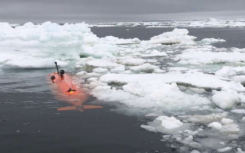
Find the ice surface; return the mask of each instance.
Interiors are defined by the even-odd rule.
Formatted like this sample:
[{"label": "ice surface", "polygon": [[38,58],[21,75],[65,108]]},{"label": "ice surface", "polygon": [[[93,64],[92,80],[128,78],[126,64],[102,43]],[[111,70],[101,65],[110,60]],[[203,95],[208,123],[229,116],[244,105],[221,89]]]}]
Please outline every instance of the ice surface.
[{"label": "ice surface", "polygon": [[223,109],[231,109],[236,103],[240,102],[240,99],[238,93],[234,91],[233,92],[221,91],[222,92],[217,92],[217,93],[213,95],[212,99],[214,103],[218,106]]},{"label": "ice surface", "polygon": [[232,124],[234,121],[230,119],[226,118],[223,118],[221,121],[222,124]]},{"label": "ice surface", "polygon": [[[66,63],[66,61],[78,59],[79,55],[82,51],[83,36],[87,33],[91,33],[91,32],[87,25],[83,23],[75,24],[69,24],[59,25],[55,23],[47,22],[40,25],[35,25],[29,22],[22,26],[18,26],[13,29],[8,23],[0,24],[0,53],[6,55],[0,58],[0,63],[6,67],[12,68],[46,68],[50,67],[51,57],[54,60],[58,60]],[[15,56],[19,54],[21,56]]]},{"label": "ice surface", "polygon": [[196,115],[182,116],[182,118],[190,122],[202,124],[209,124],[209,123],[221,121],[223,118],[227,117],[227,113],[214,113],[216,114],[212,113],[214,114],[202,115]]},{"label": "ice surface", "polygon": [[179,120],[174,117],[162,116],[160,116],[156,118],[153,122],[149,123],[149,125],[141,125],[141,127],[152,132],[160,132],[166,134],[177,133],[177,132],[186,128],[186,125],[185,125]]},{"label": "ice surface", "polygon": [[158,67],[150,64],[148,63],[146,64],[145,64],[138,66],[134,66],[129,69],[132,70],[132,71],[137,73],[141,72],[150,73],[154,72],[155,69],[158,69]]},{"label": "ice surface", "polygon": [[231,110],[232,113],[243,114],[245,114],[245,109],[235,109]]},{"label": "ice surface", "polygon": [[205,20],[180,20],[178,21],[174,20],[170,21],[152,22],[121,22],[120,24],[116,23],[100,23],[95,25],[91,25],[91,26],[104,27],[127,27],[144,26],[150,28],[168,28],[179,27],[202,28],[223,28],[232,27],[230,28],[239,27],[245,27],[245,25],[244,20],[234,19],[219,19],[209,18]]},{"label": "ice surface", "polygon": [[[98,87],[93,90],[93,95],[97,97],[102,100],[113,102],[116,100],[121,102],[127,105],[139,108],[147,108],[165,110],[179,110],[188,109],[192,106],[197,106],[208,105],[211,103],[208,99],[201,97],[197,95],[189,95],[184,93],[180,91],[176,84],[166,84],[163,82],[158,82],[157,84],[154,82],[138,82],[136,83],[127,83],[129,84],[123,86],[123,90],[120,90],[112,89],[106,86],[102,87]],[[122,96],[118,97],[118,95],[119,94]],[[107,94],[109,93],[114,93],[112,94]]]},{"label": "ice surface", "polygon": [[182,43],[189,44],[193,44],[195,39],[196,39],[196,37],[190,36],[187,34],[189,33],[188,30],[184,29],[175,29],[171,32],[167,32],[162,34],[161,35],[152,37],[149,42],[155,44],[177,44]]},{"label": "ice surface", "polygon": [[113,82],[114,83],[124,84],[128,83],[141,82],[154,82],[159,83],[157,82],[172,83],[182,84],[184,85],[210,89],[232,89],[238,91],[245,91],[245,88],[239,83],[223,80],[222,78],[211,75],[198,72],[193,72],[195,73],[187,73],[183,74],[175,73],[155,74],[107,74],[101,77],[100,79],[102,82],[109,83]]},{"label": "ice surface", "polygon": [[175,60],[180,62],[177,63],[184,64],[207,64],[224,63],[229,63],[244,62],[245,60],[245,53],[235,52],[218,52],[206,51],[202,51],[191,49],[185,51],[181,54],[176,56]]},{"label": "ice surface", "polygon": [[110,68],[114,68],[120,65],[117,64],[112,62],[111,62],[107,60],[99,59],[95,59],[97,60],[93,60],[86,62],[86,65],[92,67],[97,67]]},{"label": "ice surface", "polygon": [[156,120],[161,122],[161,126],[162,126],[167,129],[173,129],[181,127],[183,124],[180,120],[178,120],[174,117],[160,116],[156,118]]},{"label": "ice surface", "polygon": [[244,75],[245,73],[245,67],[239,67],[241,66],[236,67],[224,66],[224,67],[216,72],[215,71],[215,75],[221,76],[225,76],[225,77],[229,76],[240,75]]},{"label": "ice surface", "polygon": [[222,129],[222,125],[218,122],[213,122],[209,124],[208,127],[210,127],[214,129],[221,130]]},{"label": "ice surface", "polygon": [[232,148],[230,147],[226,147],[224,148],[218,149],[218,152],[226,152],[232,150]]},{"label": "ice surface", "polygon": [[226,42],[226,40],[222,39],[209,38],[205,38],[201,40],[201,43],[207,44],[220,43]]}]

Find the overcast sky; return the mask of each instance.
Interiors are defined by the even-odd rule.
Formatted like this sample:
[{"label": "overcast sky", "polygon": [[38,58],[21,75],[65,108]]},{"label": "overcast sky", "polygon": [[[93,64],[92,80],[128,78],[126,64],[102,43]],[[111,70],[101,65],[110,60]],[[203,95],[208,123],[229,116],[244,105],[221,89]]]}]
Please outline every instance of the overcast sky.
[{"label": "overcast sky", "polygon": [[245,0],[0,0],[0,22],[5,21],[15,23],[25,22],[29,21],[34,22],[42,22],[46,21],[61,22],[79,22],[83,21],[90,22],[99,22],[122,21],[134,21],[157,20],[182,19],[203,19],[211,17],[218,18],[238,18],[245,17]]}]

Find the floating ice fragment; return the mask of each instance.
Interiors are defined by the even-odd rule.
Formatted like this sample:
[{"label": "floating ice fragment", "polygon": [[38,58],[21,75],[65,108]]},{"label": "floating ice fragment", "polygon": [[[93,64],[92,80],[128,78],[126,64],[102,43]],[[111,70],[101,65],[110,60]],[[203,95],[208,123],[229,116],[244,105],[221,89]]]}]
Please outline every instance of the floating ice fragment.
[{"label": "floating ice fragment", "polygon": [[232,124],[234,121],[230,119],[226,118],[223,118],[221,121],[222,124]]},{"label": "floating ice fragment", "polygon": [[217,130],[221,130],[222,129],[222,125],[218,122],[213,122],[211,123],[207,126]]},{"label": "floating ice fragment", "polygon": [[216,72],[215,71],[215,75],[221,76],[225,76],[225,77],[229,76],[238,75],[245,74],[245,67],[233,67],[225,66],[223,67],[219,70]]},{"label": "floating ice fragment", "polygon": [[180,120],[178,120],[174,117],[160,116],[155,119],[161,121],[161,126],[162,126],[167,129],[173,129],[181,127],[183,124]]},{"label": "floating ice fragment", "polygon": [[89,61],[85,64],[88,66],[94,67],[109,68],[113,68],[118,66],[119,65],[108,60],[100,59],[94,59],[96,60]]},{"label": "floating ice fragment", "polygon": [[237,148],[237,153],[245,153],[241,148]]},{"label": "floating ice fragment", "polygon": [[192,150],[191,153],[201,153],[197,150]]},{"label": "floating ice fragment", "polygon": [[181,54],[176,56],[175,60],[178,61],[179,64],[206,64],[225,63],[245,62],[245,53],[235,52],[216,52],[206,51],[190,50],[186,50]]},{"label": "floating ice fragment", "polygon": [[171,32],[166,32],[160,35],[152,37],[149,42],[155,44],[176,44],[180,43],[189,44],[194,44],[194,40],[197,38],[193,36],[189,36],[188,33],[190,32],[186,29],[175,29]]},{"label": "floating ice fragment", "polygon": [[221,152],[226,152],[232,150],[232,148],[230,147],[227,147],[219,149],[216,151]]},{"label": "floating ice fragment", "polygon": [[94,71],[93,72],[101,74],[107,74],[105,73],[109,72],[109,70],[105,68],[96,68],[92,70]]},{"label": "floating ice fragment", "polygon": [[121,63],[124,65],[131,66],[136,66],[141,65],[146,62],[144,61],[146,60],[139,58],[127,58],[125,59],[121,59]]},{"label": "floating ice fragment", "polygon": [[231,110],[232,113],[243,114],[245,114],[245,109],[235,109]]},{"label": "floating ice fragment", "polygon": [[158,67],[154,65],[152,65],[148,63],[142,65],[131,67],[130,70],[132,70],[134,72],[139,73],[140,72],[151,73],[156,69],[158,69]]},{"label": "floating ice fragment", "polygon": [[110,70],[110,72],[115,73],[123,73],[121,72],[125,71],[125,66],[123,65],[119,65],[121,66],[118,66]]},{"label": "floating ice fragment", "polygon": [[199,42],[206,44],[220,43],[226,42],[226,40],[222,39],[218,38],[220,39],[210,38],[205,38],[203,39]]},{"label": "floating ice fragment", "polygon": [[223,109],[231,109],[236,103],[240,102],[240,100],[239,96],[236,92],[232,92],[220,91],[222,92],[217,92],[217,93],[213,95],[212,99],[214,103],[218,106]]},{"label": "floating ice fragment", "polygon": [[183,85],[201,88],[208,89],[231,89],[237,91],[245,91],[245,88],[239,83],[234,82],[230,81],[230,82],[226,81],[219,77],[207,74],[205,74],[198,72],[194,72],[192,73],[179,74],[174,73],[156,74],[109,74],[103,75],[100,79],[100,81],[107,83],[114,82],[121,83],[119,84],[124,84],[134,82],[152,82],[150,81],[158,82],[171,83],[175,83]]}]

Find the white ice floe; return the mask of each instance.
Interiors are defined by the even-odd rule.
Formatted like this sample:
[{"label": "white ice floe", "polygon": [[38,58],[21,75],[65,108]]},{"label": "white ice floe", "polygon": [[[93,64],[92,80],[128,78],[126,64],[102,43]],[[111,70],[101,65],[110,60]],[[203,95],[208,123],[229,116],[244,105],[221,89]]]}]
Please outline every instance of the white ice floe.
[{"label": "white ice floe", "polygon": [[237,92],[233,91],[234,92],[220,91],[222,92],[218,92],[213,95],[212,99],[214,103],[218,106],[223,109],[231,109],[236,103],[240,102],[240,98]]},{"label": "white ice floe", "polygon": [[109,72],[109,70],[105,68],[97,68],[93,69],[93,72],[101,74],[105,74]]},{"label": "white ice floe", "polygon": [[177,63],[184,64],[207,64],[224,63],[229,63],[244,62],[245,60],[245,53],[235,52],[219,52],[205,51],[201,51],[193,49],[192,49],[184,51],[182,54],[176,56],[175,60],[179,62]]},{"label": "white ice floe", "polygon": [[157,117],[153,122],[152,122],[147,125],[141,125],[141,127],[152,132],[159,132],[167,134],[172,133],[174,133],[180,130],[184,130],[182,129],[186,128],[184,124],[179,120],[174,117],[162,116]]},{"label": "white ice floe", "polygon": [[119,65],[121,66],[118,66],[110,70],[111,73],[121,73],[125,71],[125,66],[123,65]]},{"label": "white ice floe", "polygon": [[244,85],[245,83],[245,75],[241,76],[234,76],[232,79],[237,82],[239,82]]},{"label": "white ice floe", "polygon": [[105,68],[114,68],[120,65],[116,64],[118,63],[114,63],[108,60],[100,59],[96,59],[94,60],[93,60],[86,62],[86,66],[91,67],[98,68],[96,67]]},{"label": "white ice floe", "polygon": [[223,39],[218,38],[220,39],[210,38],[205,38],[200,41],[200,42],[204,44],[209,44],[218,43],[222,43],[227,41]]},{"label": "white ice floe", "polygon": [[210,127],[214,129],[221,130],[222,128],[222,124],[221,124],[218,122],[213,122],[209,124],[208,127]]},{"label": "white ice floe", "polygon": [[148,63],[145,64],[137,66],[134,66],[130,68],[130,70],[137,73],[142,72],[146,73],[150,73],[154,72],[155,69],[158,69],[158,67],[154,65],[152,65]]},{"label": "white ice floe", "polygon": [[244,152],[241,148],[237,148],[237,153],[244,153]]},{"label": "white ice floe", "polygon": [[4,63],[2,67],[6,69],[10,69],[8,68],[15,69],[37,69],[50,68],[54,68],[54,62],[58,62],[58,66],[62,67],[67,66],[67,63],[62,61],[56,60],[52,58],[39,58],[41,59],[35,58],[26,58],[22,59],[16,60],[11,60]]},{"label": "white ice floe", "polygon": [[232,113],[241,114],[245,114],[245,109],[235,109],[231,110]]},{"label": "white ice floe", "polygon": [[99,79],[103,82],[108,83],[112,82],[115,83],[123,84],[139,82],[154,82],[175,83],[190,86],[202,88],[217,89],[231,89],[239,91],[245,91],[245,88],[239,83],[223,80],[222,78],[211,75],[198,72],[194,72],[196,73],[189,73],[181,74],[177,73],[153,74],[106,74]]},{"label": "white ice floe", "polygon": [[131,66],[136,66],[141,65],[146,62],[144,61],[146,60],[139,58],[122,58],[121,60],[120,58],[120,63],[124,65]]},{"label": "white ice floe", "polygon": [[111,23],[101,23],[93,25],[90,26],[93,27],[127,27],[144,26],[148,28],[170,28],[177,27],[181,28],[185,27],[196,28],[218,28],[233,27],[231,28],[238,27],[245,27],[245,24],[243,20],[235,19],[219,19],[209,18],[205,20],[178,20],[155,22],[157,21],[149,22],[129,22]]},{"label": "white ice floe", "polygon": [[[0,24],[0,54],[9,54],[9,56],[0,57],[0,61],[7,67],[12,68],[46,68],[50,67],[50,58],[61,61],[65,62],[72,59],[79,59],[79,55],[82,51],[83,37],[86,34],[91,32],[87,25],[83,23],[75,24],[69,24],[59,25],[55,23],[47,22],[40,25],[35,25],[29,22],[22,26],[18,26],[13,28],[8,24]],[[46,58],[48,60],[45,62]]]},{"label": "white ice floe", "polygon": [[175,29],[171,32],[167,32],[157,36],[152,37],[149,42],[155,44],[178,44],[182,43],[189,44],[193,44],[195,39],[197,38],[193,36],[189,36],[188,33],[189,33],[188,30],[184,29]]},{"label": "white ice floe", "polygon": [[189,153],[199,153],[201,152],[197,150],[193,150]]},{"label": "white ice floe", "polygon": [[85,44],[81,47],[83,47],[81,52],[80,55],[85,57],[92,56],[98,58],[107,57],[111,57],[115,56],[116,53],[117,55],[118,47],[116,45],[110,44],[105,44],[97,43],[93,45]]},{"label": "white ice floe", "polygon": [[226,118],[223,118],[221,121],[222,124],[232,124],[234,121],[230,119]]},{"label": "white ice floe", "polygon": [[208,124],[214,122],[218,122],[222,120],[223,118],[227,117],[227,113],[214,113],[216,114],[212,113],[214,114],[202,115],[194,115],[182,116],[181,118],[190,122],[195,123],[204,124]]},{"label": "white ice floe", "polygon": [[101,38],[100,41],[102,43],[112,44],[121,45],[138,44],[141,42],[138,38],[128,39],[122,39],[112,36],[108,36],[103,38]]},{"label": "white ice floe", "polygon": [[160,52],[156,50],[154,50],[149,53],[151,54],[141,54],[142,57],[163,57],[168,56],[167,53],[163,52]]},{"label": "white ice floe", "polygon": [[241,66],[235,67],[225,66],[223,67],[219,70],[215,72],[215,75],[227,77],[229,76],[240,75],[244,75],[245,73],[245,67],[239,67]]},{"label": "white ice floe", "polygon": [[176,84],[166,84],[163,82],[158,82],[157,84],[154,82],[139,82],[135,83],[129,83],[123,86],[123,90],[118,89],[114,89],[106,86],[98,87],[93,90],[92,94],[102,100],[110,102],[120,101],[122,103],[129,106],[139,108],[143,108],[156,109],[169,111],[170,110],[178,110],[189,109],[193,106],[197,106],[210,105],[210,101],[208,99],[201,97],[197,95],[189,95],[184,93],[180,91]]},{"label": "white ice floe", "polygon": [[219,149],[216,151],[221,152],[227,152],[232,150],[232,147],[226,147],[224,148]]}]

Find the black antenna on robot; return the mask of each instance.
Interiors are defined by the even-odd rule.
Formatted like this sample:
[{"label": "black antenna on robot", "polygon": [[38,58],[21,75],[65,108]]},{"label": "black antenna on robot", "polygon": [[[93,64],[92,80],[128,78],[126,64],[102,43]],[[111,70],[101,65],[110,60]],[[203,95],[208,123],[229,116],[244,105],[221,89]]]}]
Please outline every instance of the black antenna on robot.
[{"label": "black antenna on robot", "polygon": [[57,71],[58,74],[59,72],[58,66],[56,61],[55,63]]}]

